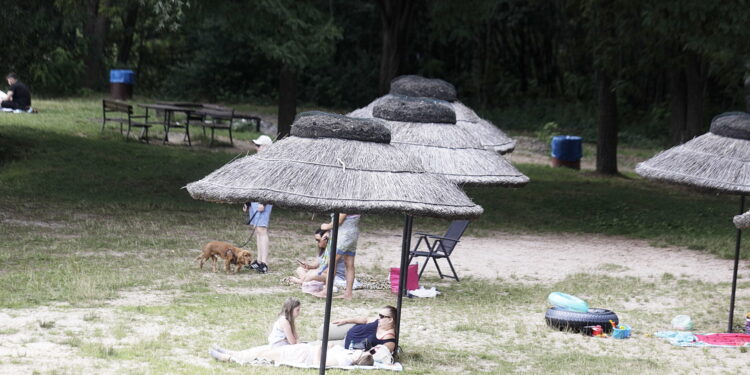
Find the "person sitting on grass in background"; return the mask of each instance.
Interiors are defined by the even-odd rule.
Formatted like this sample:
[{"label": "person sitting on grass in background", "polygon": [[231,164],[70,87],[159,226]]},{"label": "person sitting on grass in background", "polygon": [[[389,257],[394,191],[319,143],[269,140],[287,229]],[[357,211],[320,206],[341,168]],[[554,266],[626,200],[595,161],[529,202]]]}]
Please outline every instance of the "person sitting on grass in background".
[{"label": "person sitting on grass in background", "polygon": [[[317,258],[313,261],[304,261],[296,260],[300,264],[295,271],[295,276],[288,277],[288,281],[297,284],[302,284],[311,281],[325,282],[325,276],[319,272],[327,270],[327,255],[324,253],[326,249],[329,237],[330,231],[326,231],[319,229],[314,233],[315,242],[317,246]],[[336,276],[334,285],[338,287],[345,287],[346,283],[345,278],[345,265],[342,257],[339,257],[336,269]],[[354,285],[354,289],[361,287],[361,285],[355,278]]]},{"label": "person sitting on grass in background", "polygon": [[[297,284],[302,284],[311,281],[319,281],[324,282],[325,278],[316,272],[320,265],[324,261],[323,257],[329,238],[329,231],[324,231],[318,228],[314,235],[317,251],[317,256],[315,261],[309,262],[305,262],[298,260],[299,265],[295,271],[295,276],[289,277],[290,281]],[[337,268],[337,274],[338,272],[338,266]]]},{"label": "person sitting on grass in background", "polygon": [[274,323],[268,338],[269,345],[273,347],[285,345],[291,345],[299,343],[299,337],[296,330],[295,320],[299,316],[301,309],[301,303],[297,298],[289,297],[283,304],[279,317]]},{"label": "person sitting on grass in background", "polygon": [[18,76],[14,73],[9,73],[6,77],[9,87],[6,97],[0,104],[3,108],[7,108],[15,110],[21,110],[26,111],[30,109],[31,105],[31,95],[26,85],[19,81]]},{"label": "person sitting on grass in background", "polygon": [[[272,204],[264,204],[257,202],[248,202],[243,205],[243,212],[249,212],[249,219],[248,224],[252,227],[255,234],[257,246],[257,259],[247,266],[261,273],[268,273],[268,265],[267,265],[269,249],[269,239],[268,230],[272,209]],[[265,135],[262,135],[253,141],[258,153],[262,152],[264,149],[272,144],[271,138]]]}]

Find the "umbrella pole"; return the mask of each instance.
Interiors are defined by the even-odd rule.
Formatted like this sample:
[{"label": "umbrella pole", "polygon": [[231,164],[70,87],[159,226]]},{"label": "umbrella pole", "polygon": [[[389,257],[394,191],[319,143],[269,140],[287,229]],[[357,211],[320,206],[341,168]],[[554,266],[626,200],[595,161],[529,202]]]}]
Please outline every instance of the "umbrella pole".
[{"label": "umbrella pole", "polygon": [[[732,284],[732,288],[731,292],[729,314],[728,327],[727,332],[732,334],[733,328],[733,321],[735,301],[736,285],[737,283],[738,265],[740,253],[741,237],[742,230],[737,228],[736,237],[736,243],[734,260],[734,264]],[[739,213],[740,215],[744,213],[745,194],[740,196],[740,208]]]},{"label": "umbrella pole", "polygon": [[339,224],[339,212],[334,212],[333,224],[328,262],[328,276],[326,284],[326,302],[324,314],[323,336],[322,339],[320,359],[319,374],[322,375],[326,373],[326,362],[330,323],[333,288],[336,266],[336,256],[337,240]]},{"label": "umbrella pole", "polygon": [[402,242],[402,246],[399,281],[399,288],[397,300],[397,319],[395,328],[396,340],[395,344],[397,352],[399,346],[400,328],[400,323],[402,319],[402,313],[401,315],[403,297],[406,291],[406,281],[408,264],[408,257],[410,249],[413,220],[413,216],[407,214],[405,217],[405,221]]}]

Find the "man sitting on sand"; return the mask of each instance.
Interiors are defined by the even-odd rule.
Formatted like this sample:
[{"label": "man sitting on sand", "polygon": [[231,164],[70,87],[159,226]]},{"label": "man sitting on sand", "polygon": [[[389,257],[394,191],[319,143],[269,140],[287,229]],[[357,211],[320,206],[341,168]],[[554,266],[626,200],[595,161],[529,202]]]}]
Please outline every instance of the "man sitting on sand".
[{"label": "man sitting on sand", "polygon": [[10,108],[10,109],[27,111],[31,106],[31,96],[27,86],[18,80],[18,76],[14,73],[10,73],[5,77],[10,87],[5,99],[0,102],[0,106],[3,108]]}]

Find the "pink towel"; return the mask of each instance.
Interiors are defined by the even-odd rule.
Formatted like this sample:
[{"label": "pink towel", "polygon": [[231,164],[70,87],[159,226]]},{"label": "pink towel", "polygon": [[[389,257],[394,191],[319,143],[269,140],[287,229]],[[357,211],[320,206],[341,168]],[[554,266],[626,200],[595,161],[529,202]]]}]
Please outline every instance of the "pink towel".
[{"label": "pink towel", "polygon": [[750,335],[746,334],[726,333],[718,333],[714,334],[705,334],[707,335],[695,334],[698,341],[706,343],[711,345],[732,346],[742,346],[746,344],[750,343]]}]

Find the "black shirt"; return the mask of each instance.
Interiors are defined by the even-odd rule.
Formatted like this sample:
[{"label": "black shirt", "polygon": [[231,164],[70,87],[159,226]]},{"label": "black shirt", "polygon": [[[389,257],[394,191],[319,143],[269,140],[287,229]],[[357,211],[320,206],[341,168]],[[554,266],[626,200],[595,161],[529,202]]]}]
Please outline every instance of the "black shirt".
[{"label": "black shirt", "polygon": [[9,91],[13,91],[12,101],[19,104],[22,107],[27,108],[31,106],[31,96],[29,91],[26,85],[19,81],[17,81],[9,87]]}]

